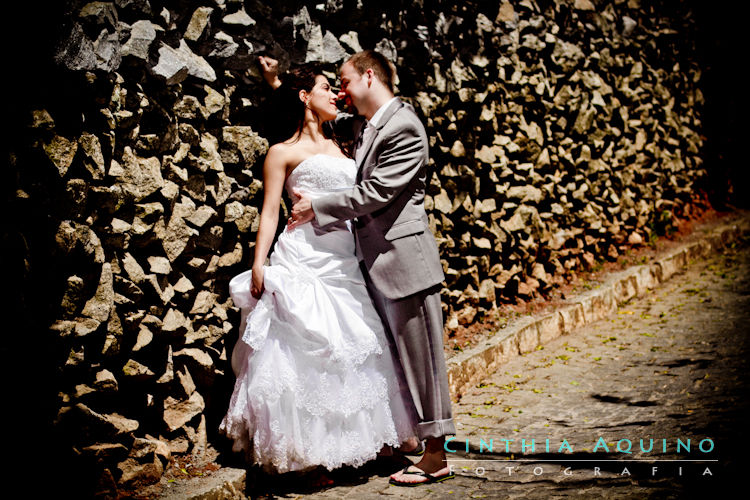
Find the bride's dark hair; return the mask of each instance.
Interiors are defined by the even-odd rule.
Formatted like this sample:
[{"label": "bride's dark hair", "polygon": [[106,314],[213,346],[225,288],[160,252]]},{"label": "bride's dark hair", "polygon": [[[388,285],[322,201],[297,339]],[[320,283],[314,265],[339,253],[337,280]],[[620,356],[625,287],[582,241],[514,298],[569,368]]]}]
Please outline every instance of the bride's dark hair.
[{"label": "bride's dark hair", "polygon": [[304,124],[306,108],[304,104],[299,98],[299,92],[302,90],[309,92],[314,88],[316,76],[323,74],[318,65],[305,65],[290,70],[287,74],[282,76],[282,88],[287,87],[283,98],[289,100],[289,108],[290,116],[287,118],[294,127],[293,136],[289,136],[298,139]]},{"label": "bride's dark hair", "polygon": [[[295,68],[280,77],[282,84],[278,90],[267,120],[269,130],[268,137],[271,143],[282,142],[290,139],[296,142],[299,138],[305,119],[305,104],[299,99],[299,92],[303,90],[310,92],[316,84],[315,80],[318,75],[324,75],[320,66],[316,64],[306,64]],[[331,138],[342,150],[345,154],[350,155],[348,146],[334,133],[333,127],[325,123],[323,129],[327,137]]]}]

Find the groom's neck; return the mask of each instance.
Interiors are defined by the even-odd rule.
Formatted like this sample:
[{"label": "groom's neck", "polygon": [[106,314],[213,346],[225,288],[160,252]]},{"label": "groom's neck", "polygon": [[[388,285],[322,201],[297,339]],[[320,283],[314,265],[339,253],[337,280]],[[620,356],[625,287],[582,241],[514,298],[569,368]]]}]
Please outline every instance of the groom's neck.
[{"label": "groom's neck", "polygon": [[377,111],[394,97],[394,94],[385,88],[376,89],[371,89],[372,94],[369,103],[370,104],[366,110],[361,110],[363,116],[370,121]]}]

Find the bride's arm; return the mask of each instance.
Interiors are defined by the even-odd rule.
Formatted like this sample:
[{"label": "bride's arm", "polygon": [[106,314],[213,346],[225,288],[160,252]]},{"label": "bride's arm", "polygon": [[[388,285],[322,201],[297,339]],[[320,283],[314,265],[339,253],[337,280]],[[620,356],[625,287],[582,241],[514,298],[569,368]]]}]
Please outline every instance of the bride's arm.
[{"label": "bride's arm", "polygon": [[276,147],[270,147],[263,167],[264,179],[264,199],[260,217],[259,229],[256,237],[255,254],[252,269],[252,287],[251,292],[257,299],[263,292],[263,267],[271,247],[276,231],[278,220],[279,207],[286,174],[286,158],[283,151]]}]

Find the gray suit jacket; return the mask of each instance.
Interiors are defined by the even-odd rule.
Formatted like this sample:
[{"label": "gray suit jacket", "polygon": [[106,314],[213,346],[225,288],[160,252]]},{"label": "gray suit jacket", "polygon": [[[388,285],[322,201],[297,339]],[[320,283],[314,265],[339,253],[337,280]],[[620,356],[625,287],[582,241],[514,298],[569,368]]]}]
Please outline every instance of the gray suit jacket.
[{"label": "gray suit jacket", "polygon": [[357,254],[369,272],[372,282],[381,294],[391,299],[402,298],[441,283],[444,279],[436,242],[429,228],[424,203],[427,178],[428,142],[425,129],[411,106],[397,99],[386,110],[375,131],[362,146],[365,152],[358,167],[357,183],[351,190],[320,197],[311,201],[317,222],[321,227],[347,219],[356,219],[354,226]]}]

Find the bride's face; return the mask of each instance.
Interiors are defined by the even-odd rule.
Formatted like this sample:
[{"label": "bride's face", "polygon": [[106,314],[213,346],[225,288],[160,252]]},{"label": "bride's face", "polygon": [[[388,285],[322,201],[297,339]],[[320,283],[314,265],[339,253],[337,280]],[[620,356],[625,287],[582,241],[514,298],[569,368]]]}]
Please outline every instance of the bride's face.
[{"label": "bride's face", "polygon": [[326,77],[319,75],[315,77],[315,84],[311,90],[306,94],[306,106],[324,121],[334,120],[336,117],[338,109],[336,104],[337,96],[333,91],[331,86]]}]

